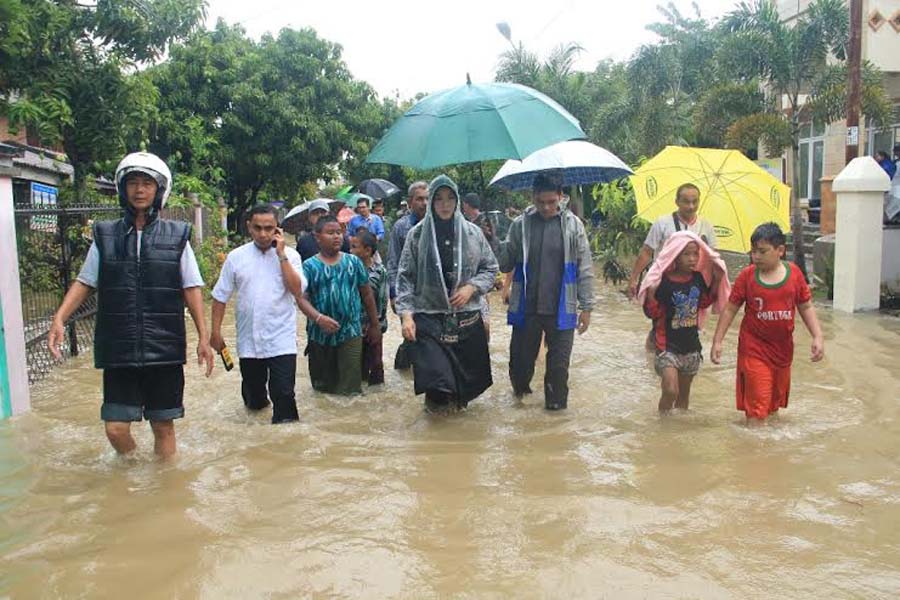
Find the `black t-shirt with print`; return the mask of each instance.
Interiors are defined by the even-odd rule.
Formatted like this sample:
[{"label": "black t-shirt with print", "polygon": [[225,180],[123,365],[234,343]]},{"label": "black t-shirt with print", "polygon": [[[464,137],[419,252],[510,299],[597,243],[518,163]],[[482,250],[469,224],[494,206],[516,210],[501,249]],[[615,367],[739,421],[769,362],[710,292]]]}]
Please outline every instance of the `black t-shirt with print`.
[{"label": "black t-shirt with print", "polygon": [[668,275],[664,276],[656,291],[654,298],[647,297],[645,304],[645,313],[654,320],[654,328],[657,350],[681,354],[700,352],[702,348],[699,337],[698,324],[699,309],[709,307],[711,303],[709,289],[701,273],[695,271],[691,277],[684,279],[676,279]]}]

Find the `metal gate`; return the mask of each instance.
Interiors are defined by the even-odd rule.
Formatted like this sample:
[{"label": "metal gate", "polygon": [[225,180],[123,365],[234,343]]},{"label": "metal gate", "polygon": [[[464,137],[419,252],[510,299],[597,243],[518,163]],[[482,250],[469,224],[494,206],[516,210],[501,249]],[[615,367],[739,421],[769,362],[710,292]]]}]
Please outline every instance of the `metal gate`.
[{"label": "metal gate", "polygon": [[[29,383],[34,383],[47,375],[56,363],[47,346],[47,337],[53,315],[71,284],[75,279],[91,243],[91,226],[94,220],[116,219],[121,210],[115,198],[110,198],[111,203],[58,206],[16,202],[14,208]],[[64,360],[70,356],[76,356],[92,344],[96,298],[92,296],[76,311],[67,324],[67,335],[62,347]]]}]

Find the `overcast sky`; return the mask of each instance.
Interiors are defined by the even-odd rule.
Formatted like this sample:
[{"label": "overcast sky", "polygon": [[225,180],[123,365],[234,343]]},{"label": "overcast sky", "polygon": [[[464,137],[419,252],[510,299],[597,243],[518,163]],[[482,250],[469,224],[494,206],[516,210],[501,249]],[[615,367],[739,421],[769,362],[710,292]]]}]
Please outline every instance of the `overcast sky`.
[{"label": "overcast sky", "polygon": [[[396,95],[406,99],[418,92],[430,92],[464,83],[468,71],[474,83],[492,81],[499,55],[510,46],[496,28],[496,22],[505,21],[510,25],[513,39],[543,57],[560,42],[576,42],[584,48],[575,68],[591,71],[598,61],[606,58],[625,59],[642,44],[653,42],[657,37],[644,26],[661,19],[656,0],[466,0],[439,3],[426,0],[391,0],[373,1],[324,0],[287,2],[271,0],[209,0],[208,24],[211,28],[220,17],[231,23],[240,22],[254,39],[266,32],[276,33],[283,27],[312,27],[324,38],[343,46],[343,57],[355,77],[369,82],[381,96]],[[696,0],[702,15],[709,19],[718,18],[733,8],[737,0]],[[683,14],[694,14],[690,1],[676,0],[676,5]]]}]

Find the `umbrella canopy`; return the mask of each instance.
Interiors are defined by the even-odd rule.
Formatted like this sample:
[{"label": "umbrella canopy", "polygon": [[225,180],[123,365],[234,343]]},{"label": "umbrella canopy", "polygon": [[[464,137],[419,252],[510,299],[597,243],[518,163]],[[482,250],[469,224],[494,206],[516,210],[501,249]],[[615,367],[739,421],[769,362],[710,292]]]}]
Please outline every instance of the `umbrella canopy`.
[{"label": "umbrella canopy", "polygon": [[429,95],[411,108],[389,129],[365,160],[370,163],[384,163],[401,165],[419,169],[429,169],[447,165],[495,159],[521,159],[539,149],[560,141],[586,138],[577,120],[555,101],[529,87],[508,83],[469,84]]},{"label": "umbrella canopy", "polygon": [[299,205],[292,208],[282,220],[281,227],[287,232],[296,235],[308,228],[308,219],[309,209],[315,205],[321,207],[323,203],[327,204],[331,213],[335,213],[344,203],[336,204],[334,200],[322,198],[319,198],[312,201],[305,201]]},{"label": "umbrella canopy", "polygon": [[632,170],[616,156],[604,148],[583,140],[571,140],[557,143],[532,153],[523,160],[508,160],[495,175],[489,184],[511,190],[530,189],[538,173],[550,171],[561,173],[564,186],[607,182],[632,174]]},{"label": "umbrella canopy", "polygon": [[400,188],[388,180],[374,178],[365,180],[359,183],[357,187],[357,191],[367,195],[374,199],[385,199],[395,194],[400,192]]},{"label": "umbrella canopy", "polygon": [[292,208],[282,220],[281,227],[287,232],[295,235],[303,230],[303,226],[305,222],[310,202],[305,200],[303,203]]},{"label": "umbrella canopy", "polygon": [[790,188],[736,150],[722,150],[669,146],[639,168],[631,178],[637,201],[637,217],[651,222],[676,210],[675,197],[677,188],[684,183],[693,183],[700,191],[699,215],[713,223],[719,249],[744,253],[750,251],[750,236],[757,226],[766,222],[775,222],[784,229],[789,229],[789,210]]}]

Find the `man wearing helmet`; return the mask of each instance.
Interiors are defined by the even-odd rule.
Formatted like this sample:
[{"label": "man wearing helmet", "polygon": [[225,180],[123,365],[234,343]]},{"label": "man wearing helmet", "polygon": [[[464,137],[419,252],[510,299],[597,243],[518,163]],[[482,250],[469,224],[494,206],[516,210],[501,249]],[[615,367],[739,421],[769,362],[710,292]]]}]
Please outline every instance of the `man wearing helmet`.
[{"label": "man wearing helmet", "polygon": [[64,339],[64,323],[95,289],[98,295],[94,348],[95,367],[103,370],[103,402],[101,414],[109,441],[117,452],[124,455],[135,449],[135,442],[130,431],[131,422],[147,419],[154,434],[156,454],[163,458],[171,457],[176,451],[174,419],[183,417],[184,364],[186,360],[186,342],[183,312],[186,305],[198,331],[197,362],[206,365],[206,376],[212,372],[213,356],[208,340],[201,289],[203,282],[190,244],[191,226],[185,223],[160,219],[159,214],[171,190],[172,176],[165,163],[153,154],[139,152],[127,155],[117,167],[115,182],[124,215],[119,220],[96,222],[93,227],[93,242],[77,280],[68,291],[53,319],[48,338],[49,349],[57,359],[61,357],[59,345]]}]

